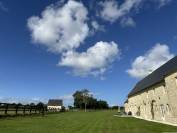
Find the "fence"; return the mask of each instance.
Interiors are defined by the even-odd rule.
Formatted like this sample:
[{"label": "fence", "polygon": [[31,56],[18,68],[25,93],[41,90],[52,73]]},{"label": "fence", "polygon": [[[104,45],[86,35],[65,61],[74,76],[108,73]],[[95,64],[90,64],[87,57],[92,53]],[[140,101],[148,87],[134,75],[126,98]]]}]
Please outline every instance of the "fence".
[{"label": "fence", "polygon": [[0,116],[4,116],[15,115],[27,115],[36,114],[40,114],[44,115],[47,111],[47,110],[46,106],[41,103],[40,103],[36,105],[28,105],[16,104],[4,103],[0,103]]}]

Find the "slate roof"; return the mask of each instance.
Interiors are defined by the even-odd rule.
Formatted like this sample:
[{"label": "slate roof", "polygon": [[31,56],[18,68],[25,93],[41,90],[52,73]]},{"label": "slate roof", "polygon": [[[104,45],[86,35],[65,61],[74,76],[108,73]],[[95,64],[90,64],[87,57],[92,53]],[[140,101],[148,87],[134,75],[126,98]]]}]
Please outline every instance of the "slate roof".
[{"label": "slate roof", "polygon": [[48,104],[48,106],[62,106],[63,105],[63,101],[60,99],[49,99]]},{"label": "slate roof", "polygon": [[127,103],[128,103],[128,99],[126,99],[124,103],[124,104]]},{"label": "slate roof", "polygon": [[166,63],[164,64],[160,67],[154,71],[146,77],[137,83],[133,89],[128,95],[128,97],[132,96],[142,91],[143,91],[149,87],[162,81],[163,81],[165,76],[170,74],[176,71],[177,71],[177,56],[176,56],[170,60]]}]

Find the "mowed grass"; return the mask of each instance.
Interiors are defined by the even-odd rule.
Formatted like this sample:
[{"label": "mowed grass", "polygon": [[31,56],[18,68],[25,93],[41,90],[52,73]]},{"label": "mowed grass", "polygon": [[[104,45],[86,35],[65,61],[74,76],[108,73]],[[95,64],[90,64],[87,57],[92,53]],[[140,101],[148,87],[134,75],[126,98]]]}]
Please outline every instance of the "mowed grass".
[{"label": "mowed grass", "polygon": [[29,117],[29,116],[25,117],[21,117],[11,118],[0,119],[0,133],[152,133],[173,132],[177,131],[177,127],[170,126],[162,124],[155,123],[133,118],[123,118],[112,116],[116,113],[112,111],[99,111],[95,112],[70,112],[55,114],[50,114],[46,116],[42,117],[42,116]]}]

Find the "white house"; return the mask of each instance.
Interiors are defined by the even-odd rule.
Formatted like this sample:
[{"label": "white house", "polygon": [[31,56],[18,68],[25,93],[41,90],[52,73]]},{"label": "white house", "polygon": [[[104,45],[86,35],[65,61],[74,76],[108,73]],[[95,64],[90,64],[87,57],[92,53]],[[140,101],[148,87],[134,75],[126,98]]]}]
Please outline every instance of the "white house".
[{"label": "white house", "polygon": [[63,105],[63,101],[60,99],[51,99],[48,101],[47,108],[49,111],[60,111],[61,110]]}]

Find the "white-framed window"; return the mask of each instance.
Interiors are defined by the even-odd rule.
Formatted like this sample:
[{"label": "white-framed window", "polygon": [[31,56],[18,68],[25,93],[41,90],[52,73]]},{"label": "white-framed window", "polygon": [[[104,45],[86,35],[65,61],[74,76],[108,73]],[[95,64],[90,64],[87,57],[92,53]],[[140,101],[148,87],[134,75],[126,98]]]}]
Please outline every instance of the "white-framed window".
[{"label": "white-framed window", "polygon": [[166,104],[166,110],[167,114],[170,114],[170,109],[169,104]]}]

